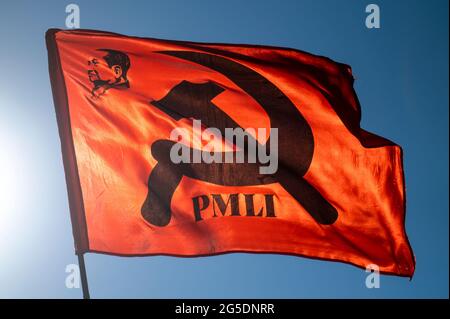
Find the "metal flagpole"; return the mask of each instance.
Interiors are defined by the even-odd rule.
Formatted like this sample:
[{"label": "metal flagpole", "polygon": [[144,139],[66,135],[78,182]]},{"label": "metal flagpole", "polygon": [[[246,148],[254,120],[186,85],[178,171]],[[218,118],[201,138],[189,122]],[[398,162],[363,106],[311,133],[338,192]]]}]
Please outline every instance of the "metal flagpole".
[{"label": "metal flagpole", "polygon": [[84,255],[83,253],[79,253],[78,255],[78,259],[80,272],[80,276],[82,285],[83,297],[85,299],[90,299],[90,297],[88,283],[85,265],[84,259]]}]

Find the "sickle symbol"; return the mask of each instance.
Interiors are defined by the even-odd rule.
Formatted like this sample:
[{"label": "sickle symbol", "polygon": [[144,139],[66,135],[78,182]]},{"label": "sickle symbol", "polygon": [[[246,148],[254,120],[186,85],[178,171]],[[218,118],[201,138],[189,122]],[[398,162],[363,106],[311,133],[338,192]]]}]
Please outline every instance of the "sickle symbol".
[{"label": "sickle symbol", "polygon": [[[261,105],[270,119],[270,127],[278,128],[278,137],[279,167],[276,173],[263,176],[259,174],[259,163],[173,163],[170,158],[170,149],[176,142],[168,140],[156,140],[151,147],[151,154],[158,162],[151,172],[148,181],[148,194],[141,209],[142,216],[150,223],[157,226],[165,226],[171,221],[171,199],[183,176],[225,186],[239,186],[260,185],[278,182],[296,201],[300,203],[316,222],[327,225],[334,223],[338,216],[337,210],[311,185],[303,177],[310,165],[314,149],[314,142],[311,127],[296,107],[282,91],[260,74],[232,60],[217,55],[188,51],[164,51],[159,53],[172,56],[199,64],[223,74]],[[183,118],[192,118],[199,119],[208,127],[217,128],[224,136],[225,128],[236,128],[240,126],[210,100],[225,90],[211,81],[201,84],[183,81],[177,85],[161,100],[152,102],[152,104],[176,120]]]}]

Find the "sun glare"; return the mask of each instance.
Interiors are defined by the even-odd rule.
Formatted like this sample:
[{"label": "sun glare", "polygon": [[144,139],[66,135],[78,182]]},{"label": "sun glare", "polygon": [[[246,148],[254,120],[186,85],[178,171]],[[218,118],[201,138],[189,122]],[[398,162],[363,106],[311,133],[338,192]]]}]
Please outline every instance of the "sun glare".
[{"label": "sun glare", "polygon": [[4,139],[0,139],[0,144],[1,148],[0,153],[0,228],[0,237],[1,241],[4,241],[6,235],[11,227],[17,216],[17,211],[16,211],[18,196],[18,187],[19,179],[17,178],[20,173],[20,164],[18,160],[14,149],[11,145],[11,143],[5,143]]},{"label": "sun glare", "polygon": [[0,154],[0,215],[10,214],[13,208],[15,199],[15,188],[14,173],[15,169],[14,165],[8,157],[8,155],[2,151]]}]

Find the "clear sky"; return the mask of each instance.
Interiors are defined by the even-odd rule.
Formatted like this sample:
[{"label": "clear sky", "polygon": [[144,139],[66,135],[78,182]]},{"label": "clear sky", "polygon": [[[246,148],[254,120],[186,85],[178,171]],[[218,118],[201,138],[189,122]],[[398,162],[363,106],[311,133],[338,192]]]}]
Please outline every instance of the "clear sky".
[{"label": "clear sky", "polygon": [[[138,36],[180,40],[259,44],[291,47],[327,57],[351,65],[356,78],[355,87],[362,106],[362,128],[391,139],[403,147],[407,197],[406,228],[417,259],[417,268],[413,280],[390,276],[381,276],[381,289],[365,288],[366,273],[361,269],[345,264],[278,255],[233,254],[200,258],[152,257],[129,258],[87,254],[86,263],[92,297],[189,298],[309,298],[351,297],[370,298],[448,297],[449,267],[449,152],[448,1],[316,1],[274,1],[270,0],[234,1],[73,1],[81,8],[81,27]],[[74,253],[65,181],[57,127],[49,81],[44,33],[50,27],[65,28],[65,8],[69,1],[16,1],[3,1],[0,6],[1,71],[0,84],[0,297],[29,297],[80,298],[82,290],[65,288],[66,265],[78,262]],[[373,2],[381,8],[381,28],[368,30],[365,26],[365,6]]]}]

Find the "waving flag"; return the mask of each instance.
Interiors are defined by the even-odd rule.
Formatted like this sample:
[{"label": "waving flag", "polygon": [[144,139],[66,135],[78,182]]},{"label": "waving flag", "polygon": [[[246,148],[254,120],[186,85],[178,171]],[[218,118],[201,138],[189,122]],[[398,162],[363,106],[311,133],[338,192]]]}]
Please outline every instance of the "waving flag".
[{"label": "waving flag", "polygon": [[280,253],[345,262],[361,267],[376,263],[381,272],[411,277],[415,268],[414,258],[405,231],[405,196],[401,148],[388,140],[360,129],[360,107],[353,89],[353,79],[350,67],[322,57],[291,49],[260,46],[198,43],[139,38],[88,30],[63,31],[51,29],[46,34],[50,74],[63,154],[76,249],[78,253],[95,252],[123,255],[148,255],[201,256],[232,252]]}]

